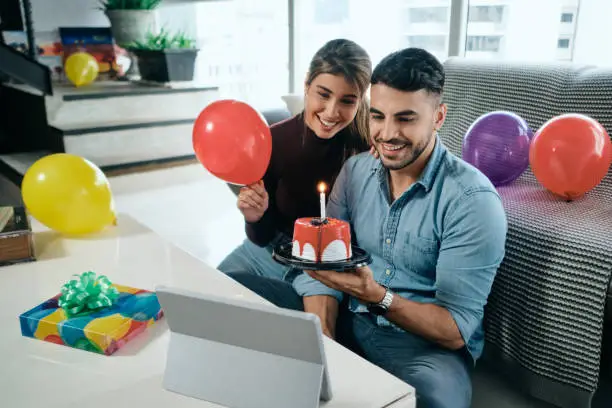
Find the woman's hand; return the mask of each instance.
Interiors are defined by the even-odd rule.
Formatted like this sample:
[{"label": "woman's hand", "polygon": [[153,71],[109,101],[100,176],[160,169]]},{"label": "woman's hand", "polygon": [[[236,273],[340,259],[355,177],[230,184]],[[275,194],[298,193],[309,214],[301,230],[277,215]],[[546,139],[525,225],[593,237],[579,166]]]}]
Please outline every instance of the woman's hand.
[{"label": "woman's hand", "polygon": [[373,146],[371,146],[369,153],[375,157],[377,160],[379,157],[379,155],[375,147]]},{"label": "woman's hand", "polygon": [[252,223],[259,221],[263,216],[268,207],[269,201],[269,197],[262,180],[261,180],[256,183],[241,188],[240,192],[238,196],[238,201],[237,205],[247,222]]}]

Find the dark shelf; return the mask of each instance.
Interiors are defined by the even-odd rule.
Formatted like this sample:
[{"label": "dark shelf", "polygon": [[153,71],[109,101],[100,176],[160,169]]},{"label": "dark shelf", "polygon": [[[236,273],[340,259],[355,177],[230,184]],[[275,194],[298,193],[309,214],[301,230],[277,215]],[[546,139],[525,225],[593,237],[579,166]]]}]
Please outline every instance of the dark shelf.
[{"label": "dark shelf", "polygon": [[32,59],[26,55],[14,49],[7,45],[0,43],[0,72],[13,79],[26,84],[47,95],[53,95],[50,71],[48,67]]}]

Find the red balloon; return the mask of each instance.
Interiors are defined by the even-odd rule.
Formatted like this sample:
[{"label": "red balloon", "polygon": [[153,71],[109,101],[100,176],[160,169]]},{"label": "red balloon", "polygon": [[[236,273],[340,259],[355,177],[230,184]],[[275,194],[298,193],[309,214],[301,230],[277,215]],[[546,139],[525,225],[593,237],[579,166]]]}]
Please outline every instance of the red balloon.
[{"label": "red balloon", "polygon": [[557,195],[569,200],[578,198],[598,185],[608,172],[612,161],[612,145],[608,134],[603,126],[595,120],[587,116],[579,114],[566,114],[551,119],[540,128],[532,140],[530,151],[530,164],[533,172],[538,181],[547,189]]},{"label": "red balloon", "polygon": [[194,124],[192,140],[196,156],[206,169],[218,178],[230,183],[242,185],[252,184],[263,178],[270,161],[272,146],[272,142],[270,129],[262,115],[246,103],[233,100],[219,100],[208,105],[199,115]]}]

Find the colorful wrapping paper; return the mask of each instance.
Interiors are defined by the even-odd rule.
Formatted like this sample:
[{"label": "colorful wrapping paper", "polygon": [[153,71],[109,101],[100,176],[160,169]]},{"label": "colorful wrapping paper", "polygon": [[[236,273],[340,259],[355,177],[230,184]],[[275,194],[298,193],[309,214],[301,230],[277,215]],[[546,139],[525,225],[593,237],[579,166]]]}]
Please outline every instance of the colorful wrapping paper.
[{"label": "colorful wrapping paper", "polygon": [[[99,306],[96,310],[88,311],[87,309],[75,314],[68,312],[63,308],[59,306],[61,293],[20,315],[20,322],[22,335],[28,337],[102,354],[111,355],[162,317],[163,313],[155,293],[145,290],[113,284],[108,285],[116,289],[114,303],[109,306]],[[66,299],[65,295],[62,300]]]}]

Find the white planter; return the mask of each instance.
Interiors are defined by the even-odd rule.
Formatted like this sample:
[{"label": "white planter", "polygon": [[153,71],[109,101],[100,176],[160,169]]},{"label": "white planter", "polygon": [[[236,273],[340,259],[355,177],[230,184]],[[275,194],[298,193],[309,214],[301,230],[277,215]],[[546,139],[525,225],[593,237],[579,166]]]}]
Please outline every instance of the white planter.
[{"label": "white planter", "polygon": [[150,32],[157,33],[157,16],[155,10],[107,10],[106,14],[111,24],[111,29],[117,45],[124,46],[134,41],[144,41],[147,33]]}]

